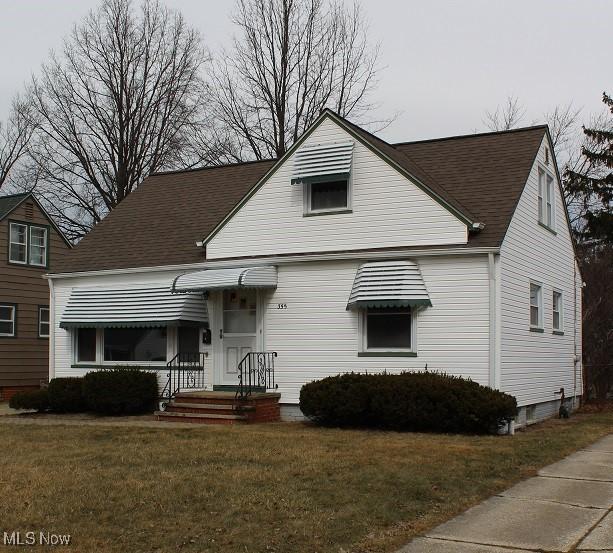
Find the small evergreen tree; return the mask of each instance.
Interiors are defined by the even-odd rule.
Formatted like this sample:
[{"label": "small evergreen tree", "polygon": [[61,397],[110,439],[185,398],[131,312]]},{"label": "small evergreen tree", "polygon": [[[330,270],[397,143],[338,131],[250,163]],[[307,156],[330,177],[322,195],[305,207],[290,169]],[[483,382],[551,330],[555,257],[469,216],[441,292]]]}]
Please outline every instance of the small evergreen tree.
[{"label": "small evergreen tree", "polygon": [[[571,194],[581,199],[584,223],[578,230],[578,239],[583,240],[589,240],[593,239],[613,244],[613,118],[608,116],[601,119],[591,128],[583,127],[585,142],[582,148],[582,154],[583,160],[577,169],[567,169],[565,173],[566,187]],[[613,117],[613,98],[603,92],[603,102]]]}]

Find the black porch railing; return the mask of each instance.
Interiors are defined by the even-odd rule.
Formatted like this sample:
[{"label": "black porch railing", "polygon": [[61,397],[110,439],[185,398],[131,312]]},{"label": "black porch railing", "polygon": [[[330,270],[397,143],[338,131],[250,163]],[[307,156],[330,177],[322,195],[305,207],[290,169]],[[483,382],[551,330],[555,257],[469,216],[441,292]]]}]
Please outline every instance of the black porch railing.
[{"label": "black porch railing", "polygon": [[166,402],[171,400],[175,395],[183,390],[190,390],[203,389],[205,385],[204,364],[205,354],[196,352],[192,353],[183,352],[176,355],[167,364],[168,371],[166,384],[161,394],[161,399]]},{"label": "black porch railing", "polygon": [[244,356],[238,366],[238,378],[239,382],[236,394],[237,399],[246,397],[257,391],[265,391],[278,388],[275,383],[274,366],[274,361],[277,356],[277,352],[250,352]]}]

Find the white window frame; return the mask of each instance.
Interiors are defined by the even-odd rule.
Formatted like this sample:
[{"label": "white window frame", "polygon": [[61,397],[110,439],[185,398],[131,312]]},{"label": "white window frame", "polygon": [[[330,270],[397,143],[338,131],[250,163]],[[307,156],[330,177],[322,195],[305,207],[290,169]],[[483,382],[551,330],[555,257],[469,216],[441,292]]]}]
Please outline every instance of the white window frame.
[{"label": "white window frame", "polygon": [[[50,310],[49,306],[38,306],[38,338],[49,338],[50,334],[51,323],[50,318]],[[41,316],[43,311],[47,311],[47,321],[43,321]],[[42,331],[43,324],[47,324],[48,330],[45,335]]]},{"label": "white window frame", "polygon": [[417,351],[417,319],[418,307],[410,307],[411,325],[411,346],[408,348],[368,348],[367,327],[368,309],[361,309],[359,312],[358,326],[359,348],[359,353],[375,355],[396,354],[400,355],[407,354],[416,355]]},{"label": "white window frame", "polygon": [[0,307],[5,308],[9,308],[12,315],[10,319],[0,319],[0,322],[6,323],[10,323],[12,326],[12,333],[0,333],[0,337],[5,337],[12,338],[16,336],[17,309],[17,307],[15,304],[7,303],[0,303]]},{"label": "white window frame", "polygon": [[[554,333],[564,333],[564,295],[562,291],[558,289],[553,289],[552,294],[552,328]],[[559,313],[559,324],[556,328],[555,322],[555,318],[554,316],[556,312]],[[558,311],[556,311],[556,306],[555,299],[557,295],[559,298],[559,302]]]},{"label": "white window frame", "polygon": [[327,182],[337,182],[344,179],[331,177],[329,180],[320,180],[317,182],[304,182],[303,187],[303,198],[304,214],[305,216],[314,215],[321,215],[339,213],[347,213],[352,211],[352,183],[351,174],[346,178],[347,186],[347,199],[346,206],[326,209],[311,209],[311,202],[312,184],[324,184]]},{"label": "white window frame", "polygon": [[[48,230],[46,227],[35,225],[29,225],[28,232],[28,245],[27,252],[28,264],[32,266],[39,267],[46,267],[48,259]],[[41,230],[44,232],[44,238],[42,247],[43,251],[43,263],[41,264],[33,262],[31,258],[32,250],[32,229]]]},{"label": "white window frame", "polygon": [[[28,249],[29,241],[29,236],[28,225],[24,223],[14,222],[10,222],[9,227],[9,262],[14,264],[27,265],[28,263],[29,247]],[[25,250],[24,261],[12,259],[12,245],[14,244],[20,246],[24,246]],[[13,227],[23,227],[25,230],[24,236],[25,242],[23,243],[13,241]]]},{"label": "white window frame", "polygon": [[96,336],[95,355],[95,360],[82,360],[84,361],[79,360],[78,343],[78,332],[82,329],[76,328],[72,330],[73,352],[73,365],[77,366],[82,365],[100,365],[100,361],[101,357],[100,354],[101,336],[100,329],[96,328],[95,331]]},{"label": "white window frame", "polygon": [[541,166],[538,167],[538,182],[537,201],[538,221],[542,226],[555,233],[556,219],[555,178],[548,170]]},{"label": "white window frame", "polygon": [[[529,281],[529,308],[528,312],[529,316],[529,325],[531,330],[539,331],[543,331],[543,287],[542,283],[534,281]],[[533,324],[531,314],[533,306],[538,308],[538,320],[536,325]],[[532,303],[532,286],[538,287],[537,301],[537,305],[535,306]]]}]

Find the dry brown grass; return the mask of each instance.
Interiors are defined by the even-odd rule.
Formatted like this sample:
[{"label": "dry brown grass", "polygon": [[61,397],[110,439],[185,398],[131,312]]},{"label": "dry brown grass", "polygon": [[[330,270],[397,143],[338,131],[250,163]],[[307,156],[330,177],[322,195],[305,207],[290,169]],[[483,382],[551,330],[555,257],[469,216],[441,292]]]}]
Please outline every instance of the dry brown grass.
[{"label": "dry brown grass", "polygon": [[18,425],[0,424],[2,447],[0,455],[0,544],[3,531],[41,529],[73,535],[71,551],[86,552],[272,552],[305,553],[350,551],[371,552],[391,551],[417,534],[456,513],[613,430],[613,413],[576,416],[567,421],[552,420],[511,437],[478,437],[319,429],[300,424],[278,424],[247,427],[137,428]]}]

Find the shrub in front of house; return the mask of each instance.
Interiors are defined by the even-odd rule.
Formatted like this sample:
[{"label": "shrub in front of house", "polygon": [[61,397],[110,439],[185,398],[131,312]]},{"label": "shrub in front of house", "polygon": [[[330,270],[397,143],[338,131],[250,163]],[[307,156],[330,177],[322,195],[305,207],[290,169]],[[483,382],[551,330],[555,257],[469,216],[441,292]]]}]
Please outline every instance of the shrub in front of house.
[{"label": "shrub in front of house", "polygon": [[399,374],[369,374],[351,373],[330,377],[303,385],[300,394],[300,408],[307,417],[320,425],[345,427],[365,427],[404,431],[457,433],[486,433],[495,432],[504,424],[515,417],[517,411],[516,398],[460,377],[427,371],[423,372],[406,372]]},{"label": "shrub in front of house", "polygon": [[118,367],[111,369],[106,369],[87,373],[83,379],[83,393],[88,409],[95,413],[106,415],[129,415],[149,413],[155,410],[158,398],[158,386],[156,373],[138,368],[130,367]]},{"label": "shrub in front of house", "polygon": [[85,412],[87,408],[83,394],[83,378],[79,377],[66,377],[64,378],[55,378],[51,380],[48,386],[49,404],[51,410],[60,413],[68,413]]},{"label": "shrub in front of house", "polygon": [[49,406],[48,390],[42,389],[40,390],[18,392],[11,397],[9,401],[9,407],[15,409],[35,410],[40,412],[48,410]]}]

